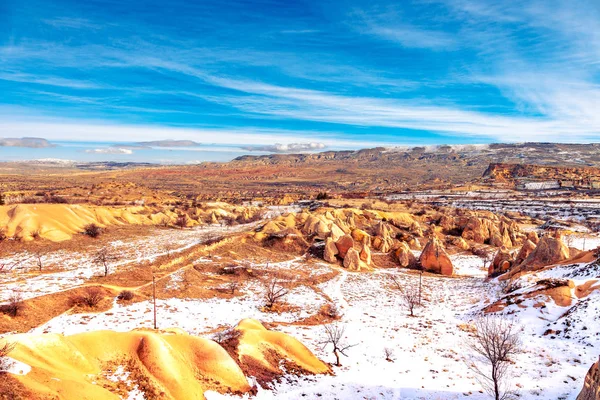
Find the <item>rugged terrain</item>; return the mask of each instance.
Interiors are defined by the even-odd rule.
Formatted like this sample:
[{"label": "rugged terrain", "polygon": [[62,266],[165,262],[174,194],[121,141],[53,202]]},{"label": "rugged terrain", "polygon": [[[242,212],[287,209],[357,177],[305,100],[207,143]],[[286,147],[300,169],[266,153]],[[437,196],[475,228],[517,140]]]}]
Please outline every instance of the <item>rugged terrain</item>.
[{"label": "rugged terrain", "polygon": [[448,188],[459,185],[484,183],[480,179],[490,164],[498,163],[585,167],[600,167],[600,160],[597,144],[580,145],[576,144],[525,143],[482,145],[382,148],[353,151],[332,151],[310,154],[280,154],[261,156],[244,156],[227,163],[207,163],[185,166],[171,166],[100,163],[93,164],[56,161],[41,161],[30,163],[0,163],[0,191],[9,192],[28,189],[32,190],[53,191],[89,186],[91,181],[99,183],[116,182],[123,184],[131,182],[157,190],[166,189],[185,195],[199,195],[206,199],[236,201],[242,199],[281,198],[288,194],[302,199],[324,190],[341,194],[386,194],[408,190]]},{"label": "rugged terrain", "polygon": [[[594,153],[578,146],[533,144],[454,148],[450,147],[248,157],[228,163],[191,166],[152,166],[90,171],[76,165],[33,164],[20,171],[3,169],[3,203],[0,208],[0,349],[8,343],[8,355],[0,355],[0,399],[98,399],[273,399],[488,399],[473,371],[472,342],[478,321],[488,315],[516,324],[523,346],[510,360],[511,379],[506,384],[523,399],[594,399],[598,392],[597,350],[600,346],[600,236],[596,233],[599,214],[594,189],[581,187],[535,190],[517,188],[516,180],[572,179],[584,165],[596,165]],[[495,165],[481,178],[491,162],[513,162],[520,157],[563,166],[566,152],[577,152],[576,168]],[[334,351],[327,335],[336,334],[344,351]]]}]

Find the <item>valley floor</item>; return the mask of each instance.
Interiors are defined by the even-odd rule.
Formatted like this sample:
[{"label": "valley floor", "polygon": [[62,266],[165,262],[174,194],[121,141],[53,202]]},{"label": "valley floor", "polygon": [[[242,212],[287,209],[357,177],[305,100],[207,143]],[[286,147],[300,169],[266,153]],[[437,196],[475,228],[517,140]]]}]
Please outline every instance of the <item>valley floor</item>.
[{"label": "valley floor", "polygon": [[[270,389],[259,389],[256,399],[452,399],[487,399],[487,395],[480,392],[480,386],[466,364],[468,333],[467,324],[484,306],[497,298],[499,285],[494,281],[485,281],[481,263],[475,256],[459,256],[453,256],[460,276],[453,278],[426,275],[423,279],[424,291],[424,307],[417,309],[417,317],[409,317],[398,293],[390,283],[390,276],[394,276],[406,285],[418,285],[418,276],[411,271],[381,270],[370,273],[353,273],[322,263],[307,264],[302,257],[283,262],[257,265],[252,267],[282,271],[308,270],[316,277],[330,273],[332,269],[338,273],[334,278],[315,286],[300,286],[292,290],[286,301],[297,308],[281,313],[264,312],[261,308],[261,288],[251,281],[247,281],[239,289],[242,295],[228,299],[166,299],[158,301],[159,326],[163,328],[178,327],[189,333],[210,337],[217,329],[236,324],[241,318],[254,318],[269,323],[276,329],[295,336],[322,359],[333,363],[335,359],[328,348],[322,349],[323,326],[298,322],[316,313],[329,300],[338,305],[343,315],[338,324],[344,327],[347,343],[354,345],[341,360],[343,367],[334,367],[335,376],[298,377],[287,375]],[[517,322],[522,326],[524,351],[515,362],[512,383],[522,399],[576,399],[589,365],[597,359],[597,354],[590,345],[573,340],[555,339],[543,335],[551,316],[532,309],[520,320],[521,314],[516,313]],[[150,300],[127,305],[114,304],[112,309],[98,313],[63,314],[34,329],[35,333],[56,333],[69,334],[104,329],[123,331],[152,326],[152,309]],[[168,286],[176,291],[183,279],[174,273]],[[238,398],[209,391],[208,400]],[[385,361],[385,348],[393,349],[393,361]],[[209,263],[215,261],[201,258],[196,263]]]}]

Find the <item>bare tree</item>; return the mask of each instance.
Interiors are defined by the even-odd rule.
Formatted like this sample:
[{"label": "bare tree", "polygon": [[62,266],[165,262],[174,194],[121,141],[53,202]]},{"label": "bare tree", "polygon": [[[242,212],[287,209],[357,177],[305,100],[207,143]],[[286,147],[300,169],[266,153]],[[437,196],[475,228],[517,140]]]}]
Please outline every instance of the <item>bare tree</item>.
[{"label": "bare tree", "polygon": [[103,267],[104,273],[104,278],[108,275],[110,268],[110,264],[117,259],[117,256],[113,254],[111,250],[106,247],[102,247],[94,256],[92,262]]},{"label": "bare tree", "polygon": [[175,221],[175,225],[181,229],[185,228],[187,226],[188,222],[188,216],[185,214],[180,214]]},{"label": "bare tree", "polygon": [[39,271],[41,272],[43,267],[43,263],[42,259],[43,253],[41,250],[38,250],[34,252],[34,255],[35,261]]},{"label": "bare tree", "polygon": [[264,283],[265,289],[264,295],[265,301],[265,306],[270,309],[279,301],[289,293],[288,289],[281,283],[275,278]]},{"label": "bare tree", "polygon": [[172,256],[172,252],[175,250],[175,246],[173,244],[169,243],[165,243],[163,246],[163,248],[166,254],[167,258],[169,258],[169,260]]},{"label": "bare tree", "polygon": [[227,286],[232,296],[233,295],[234,295],[239,286],[239,283],[236,281],[231,281]]},{"label": "bare tree", "polygon": [[385,360],[389,362],[394,362],[395,360],[395,356],[394,351],[392,348],[386,347],[385,349],[384,347],[384,352]]},{"label": "bare tree", "polygon": [[509,369],[512,364],[511,358],[521,352],[520,329],[511,321],[503,318],[492,316],[485,316],[475,321],[474,325],[476,330],[466,346],[475,354],[467,362],[468,367],[475,373],[477,379],[484,389],[496,400],[507,400],[515,398],[515,393],[509,389]]},{"label": "bare tree", "polygon": [[401,298],[403,306],[405,307],[410,314],[411,318],[415,316],[415,309],[420,306],[421,302],[421,294],[420,285],[415,285],[411,284],[405,285],[401,285],[397,278],[393,276],[390,278],[400,293]]},{"label": "bare tree", "polygon": [[332,345],[332,351],[336,358],[336,366],[341,366],[340,359],[340,354],[347,357],[346,351],[350,348],[357,345],[350,345],[345,342],[345,327],[334,324],[331,325],[324,325],[324,339],[318,344],[322,344],[324,350],[328,345]]}]

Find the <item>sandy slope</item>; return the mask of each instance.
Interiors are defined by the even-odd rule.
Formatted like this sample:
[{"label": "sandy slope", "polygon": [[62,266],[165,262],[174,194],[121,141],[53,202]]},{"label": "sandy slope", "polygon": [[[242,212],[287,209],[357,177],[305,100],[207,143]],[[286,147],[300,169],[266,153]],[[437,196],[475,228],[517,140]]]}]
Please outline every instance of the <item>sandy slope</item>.
[{"label": "sandy slope", "polygon": [[[97,399],[118,399],[136,392],[142,392],[145,398],[155,398],[181,400],[204,399],[204,391],[209,389],[224,393],[245,393],[251,391],[251,387],[241,368],[225,349],[211,340],[188,335],[179,329],[171,329],[162,332],[143,330],[126,332],[94,331],[68,336],[56,334],[25,334],[9,336],[6,340],[18,343],[10,356],[30,369],[24,373],[15,375],[22,385],[36,395],[28,395],[33,399],[43,399],[55,396],[64,400]],[[309,373],[329,373],[329,367],[318,359],[299,341],[283,333],[269,331],[256,320],[243,320],[236,329],[241,335],[237,347],[240,364],[258,365],[279,374],[282,360],[295,365],[302,371]],[[120,371],[119,375],[127,374],[127,378],[120,377],[115,385],[110,382],[115,371]]]}]

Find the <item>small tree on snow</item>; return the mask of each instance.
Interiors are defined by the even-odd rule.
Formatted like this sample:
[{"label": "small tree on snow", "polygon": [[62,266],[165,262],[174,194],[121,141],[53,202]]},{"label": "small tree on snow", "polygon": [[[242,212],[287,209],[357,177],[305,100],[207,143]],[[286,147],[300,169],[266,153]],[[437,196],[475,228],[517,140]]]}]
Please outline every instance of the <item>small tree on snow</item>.
[{"label": "small tree on snow", "polygon": [[512,321],[497,317],[487,316],[476,320],[474,324],[476,331],[466,346],[475,354],[467,362],[468,367],[475,373],[476,378],[485,390],[496,400],[507,400],[515,398],[515,393],[509,390],[509,370],[512,363],[510,359],[521,352],[520,331]]},{"label": "small tree on snow", "polygon": [[264,283],[265,289],[264,295],[265,301],[265,306],[270,309],[279,301],[289,293],[286,287],[282,284],[276,279],[272,279]]},{"label": "small tree on snow", "polygon": [[109,248],[105,247],[101,249],[94,255],[93,262],[94,263],[101,266],[104,271],[104,278],[108,275],[110,268],[110,264],[118,258],[113,254]]},{"label": "small tree on snow", "polygon": [[400,293],[402,304],[410,314],[411,318],[415,316],[415,309],[419,306],[421,302],[420,297],[421,297],[419,287],[418,285],[409,284],[407,285],[402,285],[396,278],[392,276],[391,279],[393,283],[396,288]]},{"label": "small tree on snow", "polygon": [[347,357],[346,351],[350,348],[357,345],[350,345],[346,343],[345,332],[345,328],[340,326],[336,324],[330,325],[325,325],[324,338],[319,344],[323,345],[324,350],[328,345],[332,345],[332,351],[336,358],[336,366],[341,366],[340,359],[340,354]]}]

